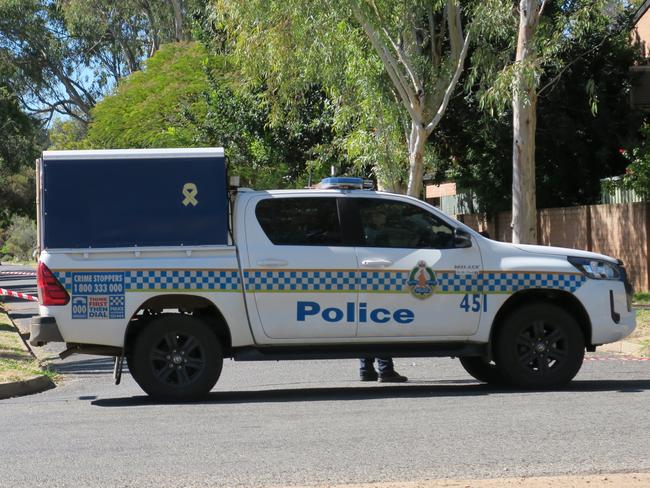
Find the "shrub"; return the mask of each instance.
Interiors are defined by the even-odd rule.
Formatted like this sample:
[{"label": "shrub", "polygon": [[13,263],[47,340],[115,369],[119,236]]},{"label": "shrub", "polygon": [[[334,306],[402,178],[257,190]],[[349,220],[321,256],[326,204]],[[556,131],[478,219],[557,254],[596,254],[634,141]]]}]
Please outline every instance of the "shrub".
[{"label": "shrub", "polygon": [[13,216],[9,225],[4,234],[4,244],[2,251],[12,258],[19,260],[26,261],[34,259],[32,255],[37,243],[36,226],[35,222],[27,217],[16,215]]},{"label": "shrub", "polygon": [[623,155],[631,162],[626,170],[623,180],[626,187],[632,189],[646,200],[650,200],[650,124],[645,123],[640,131],[643,138],[641,144],[630,151],[622,151]]}]

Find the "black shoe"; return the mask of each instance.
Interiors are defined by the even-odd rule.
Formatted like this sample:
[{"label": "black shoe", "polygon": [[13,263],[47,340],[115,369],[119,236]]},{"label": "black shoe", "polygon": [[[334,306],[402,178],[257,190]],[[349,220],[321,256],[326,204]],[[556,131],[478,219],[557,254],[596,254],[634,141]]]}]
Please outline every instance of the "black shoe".
[{"label": "black shoe", "polygon": [[362,372],[360,375],[360,381],[377,381],[378,379],[378,375],[376,372],[372,371],[370,372]]},{"label": "black shoe", "polygon": [[394,371],[386,373],[379,375],[379,382],[385,382],[400,383],[407,382],[408,378],[399,374],[399,373]]}]

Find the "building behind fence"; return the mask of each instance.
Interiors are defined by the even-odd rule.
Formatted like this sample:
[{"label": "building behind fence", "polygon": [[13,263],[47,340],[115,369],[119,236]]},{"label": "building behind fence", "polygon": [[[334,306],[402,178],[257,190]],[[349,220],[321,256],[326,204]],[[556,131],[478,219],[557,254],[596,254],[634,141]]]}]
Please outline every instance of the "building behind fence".
[{"label": "building behind fence", "polygon": [[[650,202],[638,202],[636,203],[582,206],[563,208],[543,209],[538,211],[537,230],[539,244],[587,250],[616,257],[623,261],[636,291],[650,291]],[[492,239],[508,242],[512,241],[511,212],[502,212],[485,222],[480,215],[458,215],[459,219],[476,230],[487,230]]]}]

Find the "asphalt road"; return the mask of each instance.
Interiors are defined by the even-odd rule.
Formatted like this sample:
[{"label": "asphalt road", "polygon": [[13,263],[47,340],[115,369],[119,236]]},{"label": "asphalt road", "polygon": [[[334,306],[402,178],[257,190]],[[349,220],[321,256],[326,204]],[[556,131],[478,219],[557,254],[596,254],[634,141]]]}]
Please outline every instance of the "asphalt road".
[{"label": "asphalt road", "polygon": [[219,382],[206,402],[165,406],[148,400],[127,373],[119,386],[112,385],[112,361],[103,358],[75,356],[57,365],[64,379],[56,389],[32,396],[0,401],[0,486],[22,487],[135,486],[243,486],[326,485],[357,482],[410,481],[448,477],[461,478],[650,471],[650,417],[647,406],[650,401],[650,361],[635,361],[590,354],[576,380],[565,390],[546,392],[518,392],[494,389],[474,382],[453,359],[396,359],[396,368],[412,380],[402,385],[358,383],[356,361],[325,361],[244,363],[226,362]]}]

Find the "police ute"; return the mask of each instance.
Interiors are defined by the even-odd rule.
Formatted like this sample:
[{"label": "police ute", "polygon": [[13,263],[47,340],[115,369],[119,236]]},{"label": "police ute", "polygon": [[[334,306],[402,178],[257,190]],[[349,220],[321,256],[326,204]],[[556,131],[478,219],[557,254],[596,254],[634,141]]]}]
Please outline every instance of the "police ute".
[{"label": "police ute", "polygon": [[481,382],[525,388],[551,388],[570,382],[581,368],[585,352],[628,336],[636,325],[631,305],[632,289],[622,262],[612,257],[578,250],[492,241],[421,200],[406,196],[369,190],[361,178],[327,178],[313,189],[258,191],[230,186],[223,149],[180,149],[45,151],[39,163],[39,235],[41,252],[37,270],[40,314],[32,319],[30,343],[37,347],[49,342],[67,343],[62,356],[77,353],[115,356],[115,380],[119,383],[124,358],[135,381],[153,398],[175,401],[202,398],[220,378],[224,357],[240,361],[326,359],[370,357],[457,357],[469,374]]}]

